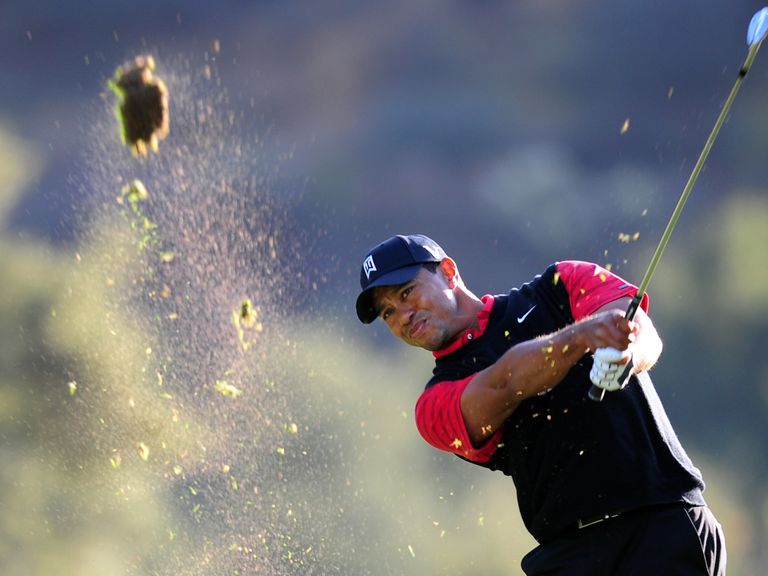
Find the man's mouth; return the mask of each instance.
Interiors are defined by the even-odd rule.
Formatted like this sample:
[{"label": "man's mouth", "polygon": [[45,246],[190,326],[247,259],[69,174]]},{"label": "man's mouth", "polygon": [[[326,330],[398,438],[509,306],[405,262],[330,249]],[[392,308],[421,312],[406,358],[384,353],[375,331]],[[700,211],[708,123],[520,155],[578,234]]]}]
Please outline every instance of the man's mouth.
[{"label": "man's mouth", "polygon": [[426,323],[426,319],[422,319],[415,321],[411,328],[409,332],[409,338],[414,339],[423,333],[425,328]]}]

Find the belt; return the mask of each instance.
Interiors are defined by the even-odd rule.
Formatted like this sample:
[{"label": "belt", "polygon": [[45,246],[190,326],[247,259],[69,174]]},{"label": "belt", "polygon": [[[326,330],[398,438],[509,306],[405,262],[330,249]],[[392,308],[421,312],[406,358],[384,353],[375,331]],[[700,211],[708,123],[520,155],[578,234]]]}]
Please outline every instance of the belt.
[{"label": "belt", "polygon": [[674,507],[683,506],[684,502],[671,502],[673,503],[668,503],[637,507],[638,508],[627,508],[616,510],[612,512],[578,519],[574,527],[577,531],[585,528],[617,517],[632,512],[646,510],[646,511]]},{"label": "belt", "polygon": [[629,511],[632,509],[622,509],[613,512],[589,517],[581,518],[577,520],[576,524],[576,528],[579,530],[605,521],[619,516],[624,513]]}]

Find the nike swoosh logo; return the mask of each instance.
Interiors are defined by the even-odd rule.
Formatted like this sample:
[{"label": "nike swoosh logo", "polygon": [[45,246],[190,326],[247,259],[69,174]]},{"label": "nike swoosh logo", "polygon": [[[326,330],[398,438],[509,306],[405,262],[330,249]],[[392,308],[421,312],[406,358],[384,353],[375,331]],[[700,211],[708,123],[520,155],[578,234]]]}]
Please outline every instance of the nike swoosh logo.
[{"label": "nike swoosh logo", "polygon": [[524,322],[525,320],[531,312],[535,309],[537,305],[533,305],[524,315],[517,317],[517,322],[520,323]]}]

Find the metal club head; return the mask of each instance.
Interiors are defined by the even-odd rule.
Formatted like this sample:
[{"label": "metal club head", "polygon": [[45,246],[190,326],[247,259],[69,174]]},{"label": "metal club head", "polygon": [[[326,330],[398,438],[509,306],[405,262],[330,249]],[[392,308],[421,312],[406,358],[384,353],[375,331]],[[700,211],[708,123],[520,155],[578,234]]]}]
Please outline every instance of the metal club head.
[{"label": "metal club head", "polygon": [[747,36],[747,43],[750,47],[757,44],[760,44],[768,31],[768,7],[764,7],[753,15],[749,25]]}]

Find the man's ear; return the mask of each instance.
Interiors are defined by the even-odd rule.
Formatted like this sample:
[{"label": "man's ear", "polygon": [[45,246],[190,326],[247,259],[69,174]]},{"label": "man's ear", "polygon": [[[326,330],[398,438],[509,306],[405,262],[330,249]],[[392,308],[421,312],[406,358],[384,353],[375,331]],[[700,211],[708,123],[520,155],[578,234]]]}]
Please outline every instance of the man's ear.
[{"label": "man's ear", "polygon": [[457,265],[450,257],[445,257],[440,263],[438,267],[448,283],[449,288],[455,288],[460,282],[460,277]]}]

